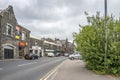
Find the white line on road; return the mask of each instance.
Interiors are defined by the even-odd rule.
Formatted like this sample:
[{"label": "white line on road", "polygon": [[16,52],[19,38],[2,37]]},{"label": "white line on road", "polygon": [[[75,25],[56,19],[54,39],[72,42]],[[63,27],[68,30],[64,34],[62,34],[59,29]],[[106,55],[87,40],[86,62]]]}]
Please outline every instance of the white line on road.
[{"label": "white line on road", "polygon": [[[64,61],[61,63],[53,69],[50,71],[44,76],[39,80],[48,80],[48,78],[52,77],[53,78],[49,80],[51,80],[54,78],[55,78],[56,72],[57,74],[57,70],[62,66],[60,65],[64,65],[63,64]],[[51,75],[55,74],[54,76]]]},{"label": "white line on road", "polygon": [[0,68],[0,70],[3,70],[3,68]]},{"label": "white line on road", "polygon": [[29,62],[31,63],[26,63],[18,65],[19,66],[23,66],[33,64],[38,63],[36,62]]}]

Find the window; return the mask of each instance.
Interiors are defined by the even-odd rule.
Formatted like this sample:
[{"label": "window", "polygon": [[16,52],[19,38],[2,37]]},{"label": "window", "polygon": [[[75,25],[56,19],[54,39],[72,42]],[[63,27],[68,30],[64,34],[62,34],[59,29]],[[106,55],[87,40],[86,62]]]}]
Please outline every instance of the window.
[{"label": "window", "polygon": [[12,31],[12,27],[8,25],[8,35],[11,35]]},{"label": "window", "polygon": [[38,41],[35,41],[35,46],[38,45]]},{"label": "window", "polygon": [[9,24],[8,23],[6,28],[7,28],[6,30],[6,34],[10,36],[12,36],[13,30],[13,26]]},{"label": "window", "polygon": [[22,35],[21,39],[23,40],[26,40],[26,34],[23,30]]}]

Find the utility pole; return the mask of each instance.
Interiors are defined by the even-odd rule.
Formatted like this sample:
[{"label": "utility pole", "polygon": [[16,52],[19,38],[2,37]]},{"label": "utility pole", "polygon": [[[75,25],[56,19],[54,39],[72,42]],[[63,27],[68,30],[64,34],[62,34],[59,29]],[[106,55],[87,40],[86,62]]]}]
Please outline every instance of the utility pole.
[{"label": "utility pole", "polygon": [[2,27],[1,26],[1,22],[2,16],[0,14],[0,59],[2,59],[2,50],[1,52],[2,48],[2,41],[1,43],[2,39],[1,41],[2,35],[2,30],[1,32]]},{"label": "utility pole", "polygon": [[107,0],[104,0],[104,4],[105,8],[104,6],[105,10],[105,21],[104,25],[105,29],[104,27],[105,31],[104,29],[105,33],[105,56],[104,57],[105,65],[104,65],[106,69],[106,65],[107,53],[107,43],[108,45],[107,36]]}]

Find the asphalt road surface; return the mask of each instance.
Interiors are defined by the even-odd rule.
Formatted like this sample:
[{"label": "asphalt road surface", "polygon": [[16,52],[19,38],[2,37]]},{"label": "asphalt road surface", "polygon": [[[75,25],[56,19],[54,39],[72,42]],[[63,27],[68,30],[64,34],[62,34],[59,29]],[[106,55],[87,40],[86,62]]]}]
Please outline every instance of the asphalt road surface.
[{"label": "asphalt road surface", "polygon": [[47,57],[43,57],[45,58],[41,58],[37,60],[23,60],[7,61],[0,61],[0,80],[39,80],[52,69],[56,67],[58,65],[67,58],[63,57],[51,57],[53,58]]}]

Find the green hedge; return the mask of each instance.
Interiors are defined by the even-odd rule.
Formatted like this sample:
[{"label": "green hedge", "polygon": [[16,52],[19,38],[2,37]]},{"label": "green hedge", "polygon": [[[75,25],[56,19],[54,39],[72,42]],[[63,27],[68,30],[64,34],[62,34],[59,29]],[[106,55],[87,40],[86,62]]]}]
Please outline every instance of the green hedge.
[{"label": "green hedge", "polygon": [[105,30],[106,32],[104,25],[105,20],[104,17],[100,17],[100,15],[98,12],[96,15],[91,17],[92,16],[87,16],[88,22],[89,25],[83,26],[82,25],[82,30],[80,30],[80,32],[73,37],[75,37],[75,41],[77,45],[76,49],[81,52],[82,52],[82,55],[85,61],[86,65],[87,68],[92,70],[98,73],[105,74],[111,74],[115,75],[120,76],[120,19],[115,20],[112,16],[108,17],[107,18],[107,43],[108,41],[107,46],[107,58],[106,60],[104,59],[105,55]]}]

